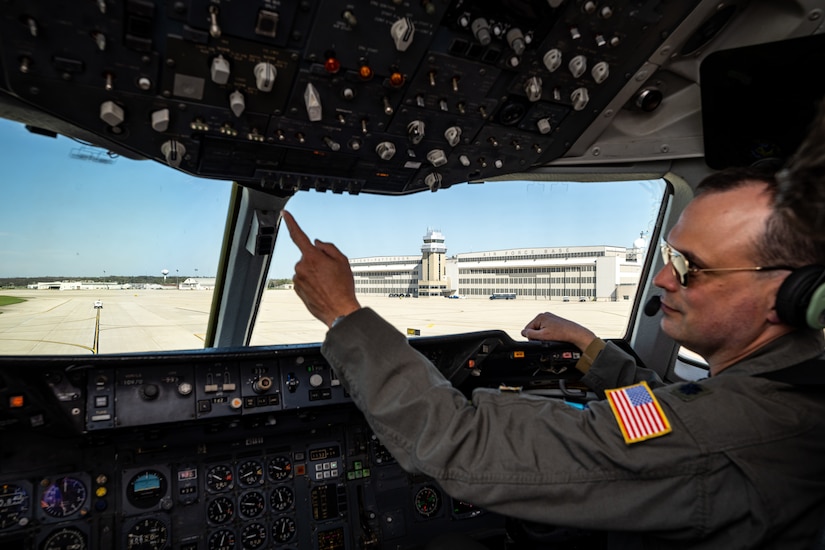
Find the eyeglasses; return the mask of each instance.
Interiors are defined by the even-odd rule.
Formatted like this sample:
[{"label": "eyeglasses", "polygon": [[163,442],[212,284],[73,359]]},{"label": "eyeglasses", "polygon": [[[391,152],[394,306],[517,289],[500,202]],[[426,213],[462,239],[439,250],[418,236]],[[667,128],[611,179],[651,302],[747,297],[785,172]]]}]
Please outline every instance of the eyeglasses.
[{"label": "eyeglasses", "polygon": [[680,252],[671,247],[667,242],[663,241],[661,245],[661,251],[664,263],[671,265],[672,272],[679,282],[682,287],[687,287],[688,279],[688,275],[703,272],[740,271],[758,271],[793,270],[794,268],[785,265],[769,266],[741,267],[715,268],[701,268],[691,267],[687,258]]}]

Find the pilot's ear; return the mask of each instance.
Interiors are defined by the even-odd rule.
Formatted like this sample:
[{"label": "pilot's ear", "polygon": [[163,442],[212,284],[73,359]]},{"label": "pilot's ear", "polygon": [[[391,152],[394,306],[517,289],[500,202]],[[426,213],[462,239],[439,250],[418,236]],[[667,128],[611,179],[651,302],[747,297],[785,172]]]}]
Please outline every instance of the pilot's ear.
[{"label": "pilot's ear", "polygon": [[777,277],[771,278],[770,290],[769,294],[774,297],[774,304],[768,312],[766,320],[772,324],[790,324],[787,319],[783,316],[782,305],[781,303],[785,295],[783,291],[786,287],[785,283],[789,275],[782,277]]},{"label": "pilot's ear", "polygon": [[819,329],[825,328],[825,267],[818,265],[810,265],[795,269],[785,278],[777,291],[775,311],[779,320],[796,327]]}]

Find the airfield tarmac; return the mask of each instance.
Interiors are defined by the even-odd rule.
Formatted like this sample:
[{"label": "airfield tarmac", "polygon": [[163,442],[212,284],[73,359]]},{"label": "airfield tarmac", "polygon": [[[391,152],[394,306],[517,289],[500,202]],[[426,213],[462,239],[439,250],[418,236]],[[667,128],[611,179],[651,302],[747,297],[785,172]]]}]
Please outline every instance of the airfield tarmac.
[{"label": "airfield tarmac", "polygon": [[[0,295],[24,298],[26,302],[0,307],[0,355],[74,355],[160,351],[203,348],[213,293],[209,291],[151,290],[65,291],[25,290],[2,290]],[[568,302],[526,299],[510,300],[490,300],[486,297],[459,299],[431,298],[399,298],[359,296],[360,303],[377,311],[401,331],[416,330],[421,337],[494,329],[506,330],[514,339],[521,340],[520,331],[538,312],[549,311],[588,326],[601,337],[618,337],[624,334],[632,302]],[[292,290],[267,290],[264,294],[251,344],[262,345],[322,342],[327,328],[308,313]],[[94,301],[101,299],[104,308],[94,309]]]}]

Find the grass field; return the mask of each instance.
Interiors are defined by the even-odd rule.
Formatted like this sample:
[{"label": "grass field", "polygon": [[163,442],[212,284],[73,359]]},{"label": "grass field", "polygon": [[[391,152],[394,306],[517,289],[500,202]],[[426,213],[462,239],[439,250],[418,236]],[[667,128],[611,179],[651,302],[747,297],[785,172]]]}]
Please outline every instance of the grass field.
[{"label": "grass field", "polygon": [[0,306],[10,305],[19,303],[27,301],[25,299],[9,296],[0,295]]}]

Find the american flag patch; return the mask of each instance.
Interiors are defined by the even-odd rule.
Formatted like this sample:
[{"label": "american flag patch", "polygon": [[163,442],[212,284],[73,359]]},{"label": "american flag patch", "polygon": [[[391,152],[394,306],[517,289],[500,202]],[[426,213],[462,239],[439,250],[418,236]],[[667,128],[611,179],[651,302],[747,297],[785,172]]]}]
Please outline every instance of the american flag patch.
[{"label": "american flag patch", "polygon": [[671,432],[671,427],[658,402],[645,381],[634,385],[605,391],[606,395],[627,444],[633,443],[660,436]]}]

